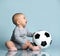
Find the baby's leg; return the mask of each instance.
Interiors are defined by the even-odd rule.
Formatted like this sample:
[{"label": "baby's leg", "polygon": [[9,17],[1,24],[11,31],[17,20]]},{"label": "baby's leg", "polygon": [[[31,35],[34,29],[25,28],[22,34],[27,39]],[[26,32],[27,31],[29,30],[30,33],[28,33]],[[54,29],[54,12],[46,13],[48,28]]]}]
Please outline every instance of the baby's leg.
[{"label": "baby's leg", "polygon": [[27,41],[23,44],[22,49],[26,50],[29,46],[29,42]]},{"label": "baby's leg", "polygon": [[26,41],[26,42],[23,46],[22,48],[24,49],[29,48],[34,51],[40,50],[40,47],[38,46],[34,46],[28,41]]},{"label": "baby's leg", "polygon": [[38,46],[33,46],[30,42],[29,47],[30,49],[34,51],[36,51],[40,50],[40,47]]},{"label": "baby's leg", "polygon": [[5,44],[8,49],[12,51],[16,51],[17,49],[12,41],[7,41]]}]

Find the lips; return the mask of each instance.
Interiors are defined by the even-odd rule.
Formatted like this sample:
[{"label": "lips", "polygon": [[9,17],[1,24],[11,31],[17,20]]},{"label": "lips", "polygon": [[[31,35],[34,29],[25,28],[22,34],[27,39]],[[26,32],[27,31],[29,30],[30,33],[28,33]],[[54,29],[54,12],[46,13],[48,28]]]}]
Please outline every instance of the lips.
[{"label": "lips", "polygon": [[25,23],[27,24],[27,20]]}]

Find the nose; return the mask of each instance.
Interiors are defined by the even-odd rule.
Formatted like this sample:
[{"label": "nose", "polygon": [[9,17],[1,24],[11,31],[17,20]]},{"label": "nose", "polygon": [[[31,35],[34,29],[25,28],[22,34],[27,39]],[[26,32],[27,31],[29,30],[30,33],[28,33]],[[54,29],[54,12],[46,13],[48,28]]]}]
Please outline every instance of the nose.
[{"label": "nose", "polygon": [[47,45],[46,41],[42,41],[41,46],[43,46],[43,47]]}]

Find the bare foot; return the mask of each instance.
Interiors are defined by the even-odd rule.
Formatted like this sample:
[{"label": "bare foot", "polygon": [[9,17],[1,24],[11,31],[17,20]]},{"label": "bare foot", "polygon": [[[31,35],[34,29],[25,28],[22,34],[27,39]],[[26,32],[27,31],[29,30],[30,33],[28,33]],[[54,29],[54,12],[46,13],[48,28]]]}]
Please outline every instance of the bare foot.
[{"label": "bare foot", "polygon": [[7,50],[9,51],[17,51],[17,48],[13,47],[9,49]]},{"label": "bare foot", "polygon": [[40,47],[38,46],[34,46],[33,49],[33,51],[39,51],[40,49]]}]

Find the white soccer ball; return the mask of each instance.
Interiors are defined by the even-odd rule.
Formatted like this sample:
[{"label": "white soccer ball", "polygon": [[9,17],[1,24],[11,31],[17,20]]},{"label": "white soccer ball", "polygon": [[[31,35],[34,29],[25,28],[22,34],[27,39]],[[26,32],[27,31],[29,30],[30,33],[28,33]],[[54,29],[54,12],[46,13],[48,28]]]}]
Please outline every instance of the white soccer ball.
[{"label": "white soccer ball", "polygon": [[37,31],[39,32],[35,32],[33,37],[33,41],[35,45],[37,45],[41,47],[41,49],[46,48],[51,45],[52,41],[51,34],[47,31]]}]

